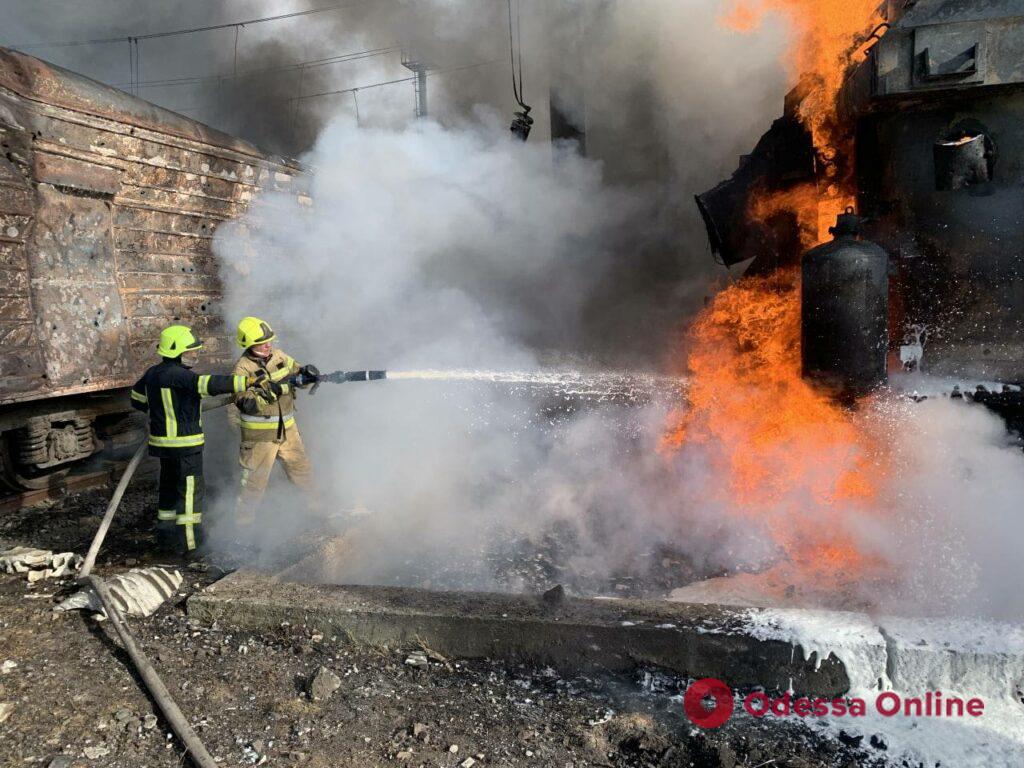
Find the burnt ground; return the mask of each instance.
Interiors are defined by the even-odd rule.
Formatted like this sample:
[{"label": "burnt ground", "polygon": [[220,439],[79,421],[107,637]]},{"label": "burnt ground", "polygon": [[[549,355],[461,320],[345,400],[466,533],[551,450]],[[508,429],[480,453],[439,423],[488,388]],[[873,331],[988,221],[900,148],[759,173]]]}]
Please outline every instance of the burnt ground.
[{"label": "burnt ground", "polygon": [[[302,626],[284,626],[272,634],[255,635],[193,624],[184,613],[184,598],[217,578],[219,570],[199,564],[181,570],[186,579],[178,599],[149,618],[129,620],[138,640],[210,751],[223,765],[596,766],[821,767],[874,765],[878,756],[820,740],[803,729],[736,716],[722,729],[701,732],[684,719],[680,694],[687,682],[640,669],[632,679],[563,678],[550,671],[488,661],[431,660],[426,668],[407,665],[410,649],[378,650],[312,634]],[[0,729],[0,766],[177,766],[189,764],[138,680],[108,625],[82,613],[52,613],[54,600],[74,587],[69,579],[42,581],[29,588],[23,576],[0,574],[0,662],[11,660],[0,677],[0,702],[14,705]],[[99,489],[0,518],[0,549],[17,544],[84,553],[110,492]],[[150,489],[143,484],[130,491],[99,562],[98,574],[109,575],[149,561]],[[337,675],[341,685],[327,700],[310,701],[307,682],[321,665]]]}]

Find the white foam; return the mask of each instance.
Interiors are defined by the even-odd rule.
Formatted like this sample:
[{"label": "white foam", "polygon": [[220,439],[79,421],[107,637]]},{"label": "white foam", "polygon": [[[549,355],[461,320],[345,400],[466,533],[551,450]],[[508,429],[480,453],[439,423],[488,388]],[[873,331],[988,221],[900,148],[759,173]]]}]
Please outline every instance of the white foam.
[{"label": "white foam", "polygon": [[[966,768],[1014,767],[1024,766],[1024,684],[1024,626],[963,619],[915,619],[883,617],[876,621],[861,613],[792,609],[750,610],[747,631],[754,637],[787,641],[802,648],[806,659],[817,652],[819,661],[832,653],[843,662],[851,682],[850,696],[862,697],[869,703],[866,717],[795,718],[834,737],[841,731],[864,737],[864,746],[876,735],[888,746],[883,755],[895,764],[905,759],[912,764]],[[925,692],[941,690],[945,699],[980,697],[986,705],[981,717],[883,717],[873,706],[880,689],[892,689],[904,696],[922,696]]]}]

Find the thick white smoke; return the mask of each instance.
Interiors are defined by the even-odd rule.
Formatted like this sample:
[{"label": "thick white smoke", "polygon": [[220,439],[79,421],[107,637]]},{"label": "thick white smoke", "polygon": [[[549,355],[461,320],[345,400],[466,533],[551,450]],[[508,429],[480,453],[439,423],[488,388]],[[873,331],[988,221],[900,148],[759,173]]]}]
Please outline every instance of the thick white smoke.
[{"label": "thick white smoke", "polygon": [[[572,339],[578,331],[580,303],[614,257],[617,233],[640,209],[642,201],[631,193],[602,186],[600,165],[566,154],[554,165],[547,147],[512,142],[498,116],[483,113],[480,127],[447,131],[428,121],[402,130],[360,129],[345,116],[327,127],[316,150],[309,157],[312,205],[307,207],[288,194],[263,199],[246,219],[222,227],[218,253],[226,265],[231,289],[226,306],[229,317],[247,310],[255,296],[274,311],[280,326],[300,331],[316,323],[317,335],[296,334],[302,356],[316,355],[324,366],[528,366],[533,362],[519,340],[536,337]],[[243,229],[251,238],[235,238]]]},{"label": "thick white smoke", "polygon": [[[217,248],[227,289],[226,316],[261,315],[273,324],[286,351],[325,370],[363,368],[486,368],[535,370],[540,364],[535,339],[549,339],[566,349],[579,334],[581,300],[621,254],[615,249],[624,225],[646,204],[637,194],[603,185],[600,165],[567,151],[553,162],[550,147],[513,141],[499,118],[481,110],[477,127],[446,130],[428,121],[400,130],[359,128],[345,116],[330,125],[309,159],[312,206],[288,194],[263,198],[246,218],[219,228]],[[650,424],[629,434],[629,423],[648,415],[611,406],[590,410],[581,419],[543,413],[543,398],[492,386],[407,380],[322,387],[316,399],[304,398],[298,420],[313,455],[328,510],[369,508],[385,533],[356,578],[388,578],[409,557],[421,564],[451,551],[474,559],[503,530],[536,535],[560,520],[577,527],[579,552],[595,554],[586,515],[599,507],[604,524],[627,529],[600,532],[601,543],[633,538],[622,556],[633,556],[654,512],[623,472],[633,442],[646,443],[636,464],[655,460],[656,429]],[[488,567],[478,559],[464,575],[464,583],[487,583]],[[272,517],[267,539],[277,539],[291,523],[287,514]],[[270,505],[294,510],[300,504],[277,501]]]},{"label": "thick white smoke", "polygon": [[976,613],[1011,620],[1024,616],[1024,595],[1018,585],[1024,582],[1024,559],[1020,555],[1020,543],[1024,538],[1024,516],[1020,513],[1024,491],[1024,457],[1019,440],[1008,434],[1003,421],[980,407],[955,400],[941,399],[903,404],[887,415],[896,429],[894,470],[888,482],[885,507],[877,511],[891,540],[886,543],[887,554],[904,581],[898,594],[878,596],[884,607],[940,614]]},{"label": "thick white smoke", "polygon": [[[360,128],[347,110],[331,121],[304,162],[310,167],[311,206],[286,195],[264,197],[244,218],[217,231],[230,322],[254,313],[273,323],[287,352],[323,368],[556,368],[588,364],[570,355],[594,328],[593,301],[644,245],[636,222],[656,222],[664,209],[649,180],[628,187],[630,152],[604,151],[611,164],[584,159],[541,142],[519,144],[508,138],[506,115],[479,106],[442,126],[430,121],[402,125],[364,120]],[[698,574],[753,567],[772,554],[753,526],[734,523],[744,518],[693,503],[693,482],[726,482],[726,478],[701,478],[702,468],[658,453],[668,402],[627,409],[604,404],[568,414],[556,397],[470,384],[404,380],[323,387],[315,399],[302,398],[298,421],[312,453],[324,504],[321,514],[354,509],[372,512],[359,549],[340,567],[338,579],[429,584],[431,571],[455,570],[454,582],[466,586],[518,586],[494,580],[503,559],[517,557],[516,542],[525,538],[541,549],[556,531],[563,571],[544,572],[552,582],[577,574],[610,575],[647,566],[663,544],[685,554]],[[853,508],[844,526],[891,563],[896,577],[886,591],[858,597],[885,610],[1019,615],[1024,603],[1011,587],[1023,574],[1011,544],[1020,534],[1013,503],[1024,496],[1024,461],[998,420],[979,409],[943,401],[885,406],[895,460],[879,506],[861,519]],[[681,133],[669,184],[703,185],[709,168],[730,166],[731,147],[717,140],[711,123],[683,118],[700,130]],[[279,540],[293,529],[305,505],[280,482],[266,503],[265,543]],[[673,55],[660,43],[643,62],[625,70],[656,86],[654,104],[666,105]],[[702,51],[716,62],[700,68],[706,80],[748,66],[731,47],[708,44]],[[666,139],[672,114],[684,116],[694,82],[681,79],[679,104],[657,114],[655,133]],[[657,15],[615,18],[610,40],[629,41]],[[618,302],[614,278],[604,307],[619,325],[631,321]],[[690,177],[685,159],[707,148]],[[627,77],[611,78],[612,90]]]}]

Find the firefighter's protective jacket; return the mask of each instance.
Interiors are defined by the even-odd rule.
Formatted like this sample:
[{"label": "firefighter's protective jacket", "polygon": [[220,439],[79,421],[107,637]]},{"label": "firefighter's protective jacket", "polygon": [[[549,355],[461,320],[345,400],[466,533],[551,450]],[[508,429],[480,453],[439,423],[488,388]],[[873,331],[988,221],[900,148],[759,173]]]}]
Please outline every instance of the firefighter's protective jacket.
[{"label": "firefighter's protective jacket", "polygon": [[275,398],[265,387],[254,386],[237,395],[235,400],[239,412],[232,415],[232,421],[237,420],[240,427],[242,440],[256,442],[286,440],[287,431],[295,426],[294,410],[295,406],[294,392],[288,381],[289,377],[299,372],[300,367],[295,360],[279,349],[274,349],[268,358],[262,359],[246,353],[241,356],[235,366],[233,374],[245,377],[257,377],[261,371],[282,388],[282,393]]},{"label": "firefighter's protective jacket", "polygon": [[149,368],[131,390],[132,405],[137,409],[148,413],[150,422],[149,455],[165,458],[201,452],[204,441],[201,407],[201,399],[206,396],[244,392],[246,385],[245,375],[198,375],[182,364],[180,359],[166,359],[160,363]]}]

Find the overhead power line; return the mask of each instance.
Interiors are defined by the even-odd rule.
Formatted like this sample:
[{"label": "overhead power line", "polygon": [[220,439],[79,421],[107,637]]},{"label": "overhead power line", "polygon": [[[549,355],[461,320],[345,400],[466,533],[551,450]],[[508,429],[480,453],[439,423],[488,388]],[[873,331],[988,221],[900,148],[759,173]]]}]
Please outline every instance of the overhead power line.
[{"label": "overhead power line", "polygon": [[384,55],[402,50],[399,45],[341,54],[335,56],[278,66],[245,70],[231,74],[217,75],[210,75],[142,81],[133,83],[113,83],[111,86],[121,88],[130,87],[143,88],[201,84],[207,82],[217,82],[244,78],[271,73],[298,71]]},{"label": "overhead power line", "polygon": [[177,36],[218,30],[235,28],[301,17],[371,4],[374,0],[364,0],[363,2],[349,3],[337,3],[317,8],[277,15],[204,26],[145,34],[67,41],[38,42],[19,44],[12,44],[7,47],[23,50],[30,48],[53,48],[122,43],[128,42],[134,44],[138,41]]},{"label": "overhead power line", "polygon": [[[354,93],[369,89],[407,82],[412,82],[418,78],[413,76],[348,88],[290,97],[289,101],[299,101],[327,96]],[[501,58],[461,66],[438,70],[431,70],[426,73],[428,77],[481,67],[501,62],[505,60]]]}]

